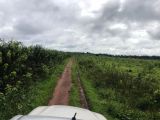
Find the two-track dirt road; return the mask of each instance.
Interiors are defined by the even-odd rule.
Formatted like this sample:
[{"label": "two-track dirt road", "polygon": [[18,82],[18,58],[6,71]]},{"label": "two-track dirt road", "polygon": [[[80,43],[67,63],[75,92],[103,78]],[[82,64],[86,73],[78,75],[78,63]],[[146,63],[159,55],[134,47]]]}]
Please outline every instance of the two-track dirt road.
[{"label": "two-track dirt road", "polygon": [[50,100],[48,104],[49,105],[68,105],[69,99],[69,92],[71,88],[71,72],[72,60],[70,60],[66,66],[63,73],[61,77],[58,81],[57,85],[53,94],[53,96]]},{"label": "two-track dirt road", "polygon": [[[62,74],[60,79],[58,80],[55,90],[54,90],[52,98],[50,99],[48,105],[69,105],[69,98],[72,81],[71,78],[71,72],[72,72],[71,70],[72,64],[75,64],[75,62],[73,62],[73,59],[70,59],[64,70],[64,72]],[[81,107],[84,108],[89,109],[86,99],[85,94],[83,88],[81,84],[80,76],[78,72],[77,73],[77,83],[79,91],[79,96]]]}]

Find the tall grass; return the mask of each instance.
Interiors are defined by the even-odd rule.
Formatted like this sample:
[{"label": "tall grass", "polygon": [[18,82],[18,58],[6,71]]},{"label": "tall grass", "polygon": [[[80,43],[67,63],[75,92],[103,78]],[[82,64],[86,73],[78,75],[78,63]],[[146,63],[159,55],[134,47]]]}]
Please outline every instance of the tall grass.
[{"label": "tall grass", "polygon": [[72,72],[71,76],[72,74],[72,81],[70,94],[69,101],[69,105],[79,107],[81,107],[80,101],[80,97],[78,85],[78,81],[77,78],[78,80],[77,73],[77,64],[75,64],[75,59],[73,59]]},{"label": "tall grass", "polygon": [[102,57],[90,56],[81,56],[77,58],[80,71],[81,80],[82,80],[85,91],[91,110],[101,113],[105,116],[110,120],[116,119],[121,120],[160,120],[159,105],[159,92],[158,94],[159,89],[160,81],[157,73],[159,73],[160,69],[158,68],[159,62],[154,60],[150,61],[134,59],[123,58],[123,59],[119,58],[115,59],[115,58]]},{"label": "tall grass", "polygon": [[[65,63],[56,66],[52,71],[51,75],[49,75],[43,80],[41,82],[37,82],[32,85],[27,88],[29,89],[20,89],[10,90],[13,91],[6,96],[3,96],[3,94],[1,94],[1,98],[4,98],[0,100],[0,106],[1,104],[0,111],[0,120],[7,120],[14,116],[18,114],[26,114],[30,112],[32,110],[38,106],[48,105],[48,101],[52,95],[53,91],[57,81],[61,74],[64,68]],[[13,87],[12,89],[14,89]]]}]

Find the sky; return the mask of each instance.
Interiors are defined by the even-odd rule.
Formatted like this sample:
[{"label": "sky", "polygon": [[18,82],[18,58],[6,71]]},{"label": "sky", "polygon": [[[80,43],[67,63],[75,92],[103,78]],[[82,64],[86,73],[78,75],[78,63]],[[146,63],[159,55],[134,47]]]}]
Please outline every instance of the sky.
[{"label": "sky", "polygon": [[7,41],[12,39],[20,41],[25,45],[34,45],[38,44],[44,47],[63,51],[78,52],[82,52],[103,53],[119,55],[160,55],[160,0],[0,0],[0,37]]}]

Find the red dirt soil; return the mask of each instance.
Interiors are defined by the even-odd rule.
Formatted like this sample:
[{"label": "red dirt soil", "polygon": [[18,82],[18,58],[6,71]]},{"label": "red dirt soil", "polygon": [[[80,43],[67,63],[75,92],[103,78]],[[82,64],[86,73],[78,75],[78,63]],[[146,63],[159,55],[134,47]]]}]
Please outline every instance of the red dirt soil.
[{"label": "red dirt soil", "polygon": [[57,85],[53,94],[53,96],[49,101],[48,105],[68,105],[69,99],[69,92],[71,88],[71,72],[72,60],[70,60],[66,66],[64,71],[61,77],[58,81]]}]

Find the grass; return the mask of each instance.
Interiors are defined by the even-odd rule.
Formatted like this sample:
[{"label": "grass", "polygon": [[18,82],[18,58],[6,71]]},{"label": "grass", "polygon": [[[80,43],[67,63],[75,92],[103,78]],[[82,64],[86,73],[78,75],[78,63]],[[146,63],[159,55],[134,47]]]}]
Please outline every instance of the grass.
[{"label": "grass", "polygon": [[[102,114],[109,120],[159,120],[160,116],[158,112],[154,111],[152,112],[148,111],[144,111],[135,107],[131,107],[138,101],[138,99],[143,96],[139,96],[135,99],[132,96],[136,95],[134,94],[128,94],[126,91],[131,90],[125,86],[127,86],[124,81],[125,79],[127,82],[132,82],[132,86],[137,84],[134,83],[130,79],[126,79],[127,75],[133,75],[134,78],[136,76],[140,73],[138,72],[143,73],[143,69],[141,68],[148,67],[148,62],[152,62],[150,61],[143,61],[143,64],[136,61],[135,63],[131,60],[126,59],[126,61],[122,59],[118,59],[116,60],[108,58],[104,59],[102,57],[102,59],[95,57],[85,57],[81,56],[83,57],[79,57],[78,63],[80,71],[81,80],[83,85],[89,106],[91,110]],[[155,77],[155,78],[158,82],[159,78],[157,74],[159,70],[160,69],[155,66],[153,70],[148,73],[152,75],[153,76],[148,78],[151,78],[144,84],[145,86],[147,82],[153,83],[155,81],[149,81],[150,79]],[[118,81],[119,80],[123,80],[123,83],[120,81],[120,84],[116,83],[114,83],[116,79]],[[148,80],[146,79],[138,79],[142,81],[142,82]],[[121,91],[123,87],[124,92],[125,90],[124,94],[123,95]],[[129,74],[125,74],[120,75],[121,71],[123,73],[128,73]],[[118,89],[117,85],[118,85],[122,88]],[[117,74],[107,74],[111,72],[111,73],[115,73]],[[140,91],[136,89],[138,93],[142,92]],[[130,95],[133,99],[129,99]],[[124,65],[124,62],[129,64]],[[132,102],[131,100],[136,100],[134,101],[136,102]],[[117,73],[115,71],[118,70]],[[129,70],[132,72],[128,72]],[[125,77],[122,76],[126,75]],[[155,89],[154,86],[153,89]],[[115,85],[117,86],[112,86]],[[123,86],[121,87],[122,84]],[[143,91],[142,87],[141,88]]]},{"label": "grass", "polygon": [[59,65],[56,66],[53,70],[52,74],[47,77],[46,79],[39,82],[35,83],[32,85],[26,90],[20,89],[22,90],[16,90],[8,97],[0,97],[4,99],[2,100],[1,98],[0,103],[4,107],[1,107],[0,114],[0,120],[7,120],[14,116],[18,114],[26,114],[30,112],[32,110],[38,106],[43,106],[48,104],[48,101],[52,95],[53,91],[59,77],[63,71],[64,69],[65,63],[68,61],[66,60],[63,64]]},{"label": "grass", "polygon": [[[96,112],[103,114],[107,119],[108,117],[108,120],[117,120],[119,119],[114,119],[105,112],[104,113],[105,109],[102,101],[101,103],[100,100],[98,96],[95,88],[93,88],[93,86],[90,80],[89,81],[84,73],[86,72],[84,70],[82,75],[82,71],[78,71],[80,72],[80,76],[82,81],[81,80],[84,89],[85,95],[86,93],[86,98],[89,104],[90,110]],[[78,86],[77,80],[77,76],[78,66],[75,60],[74,63],[72,66],[72,87],[70,93],[69,105],[79,107],[81,107],[80,102],[80,98]]]},{"label": "grass", "polygon": [[69,101],[69,105],[79,107],[81,107],[80,101],[80,97],[79,92],[77,78],[77,64],[76,66],[75,61],[72,62],[74,62],[72,66],[72,85],[70,93]]},{"label": "grass", "polygon": [[108,120],[117,120],[119,119],[115,119],[108,115],[106,112],[105,106],[103,100],[102,102],[98,95],[97,90],[93,87],[92,83],[87,77],[84,70],[83,73],[81,70],[80,73],[81,79],[85,94],[86,94],[86,98],[89,105],[90,110],[96,112],[100,113],[105,116]]},{"label": "grass", "polygon": [[[29,101],[32,108],[33,109],[41,105],[46,105],[48,104],[48,100],[52,97],[52,94],[56,85],[57,81],[59,77],[62,73],[64,69],[64,65],[59,65],[53,72],[51,76],[47,79],[41,82],[37,83],[37,85],[36,86],[32,86],[28,94],[28,96],[32,96],[28,99],[30,100],[26,103],[29,103]],[[28,109],[28,112],[26,111],[26,109],[24,113],[28,113],[29,111],[30,113],[30,109]]]}]

